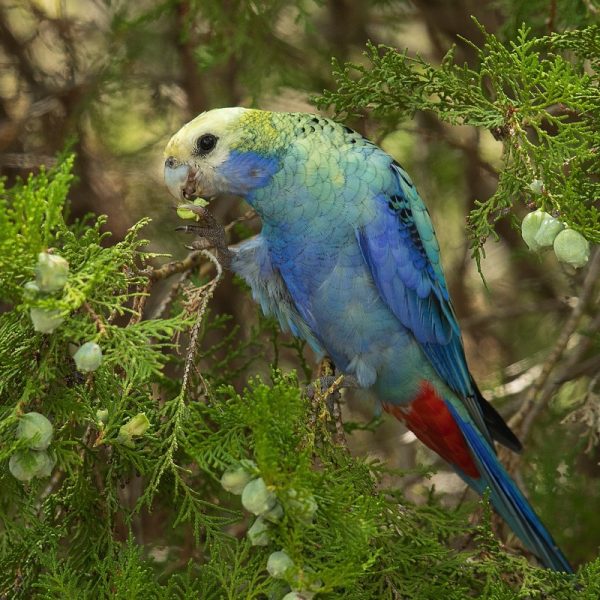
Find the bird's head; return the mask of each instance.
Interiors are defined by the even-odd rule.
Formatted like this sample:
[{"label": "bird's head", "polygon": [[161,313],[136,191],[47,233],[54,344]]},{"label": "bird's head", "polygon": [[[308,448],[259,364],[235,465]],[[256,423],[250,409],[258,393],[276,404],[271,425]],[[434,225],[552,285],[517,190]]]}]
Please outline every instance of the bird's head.
[{"label": "bird's head", "polygon": [[278,153],[282,146],[270,112],[235,107],[211,110],[200,115],[182,127],[171,139],[167,145],[164,154],[165,163],[164,170],[165,182],[172,195],[179,200],[191,200],[196,197],[211,196],[228,193],[246,196],[256,189],[264,186],[279,168]]}]

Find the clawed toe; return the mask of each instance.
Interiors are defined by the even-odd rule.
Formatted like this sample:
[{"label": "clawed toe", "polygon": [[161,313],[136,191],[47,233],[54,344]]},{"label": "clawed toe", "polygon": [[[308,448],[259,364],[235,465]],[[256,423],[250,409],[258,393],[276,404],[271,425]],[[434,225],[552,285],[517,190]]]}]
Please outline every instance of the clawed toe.
[{"label": "clawed toe", "polygon": [[226,237],[225,230],[204,207],[189,205],[189,208],[200,217],[200,223],[177,226],[176,231],[195,235],[198,239],[194,240],[188,247],[194,250],[203,250],[216,249],[217,258],[223,267],[228,268],[231,264],[233,254],[228,247]]}]

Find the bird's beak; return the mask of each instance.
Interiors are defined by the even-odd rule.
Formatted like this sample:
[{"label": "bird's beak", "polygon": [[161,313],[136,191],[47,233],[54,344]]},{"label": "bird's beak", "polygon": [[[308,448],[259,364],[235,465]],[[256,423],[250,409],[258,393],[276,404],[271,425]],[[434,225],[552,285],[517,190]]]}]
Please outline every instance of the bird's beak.
[{"label": "bird's beak", "polygon": [[169,157],[165,162],[164,173],[164,180],[171,194],[178,200],[192,200],[200,195],[197,185],[197,172],[187,164],[177,163],[173,157]]}]

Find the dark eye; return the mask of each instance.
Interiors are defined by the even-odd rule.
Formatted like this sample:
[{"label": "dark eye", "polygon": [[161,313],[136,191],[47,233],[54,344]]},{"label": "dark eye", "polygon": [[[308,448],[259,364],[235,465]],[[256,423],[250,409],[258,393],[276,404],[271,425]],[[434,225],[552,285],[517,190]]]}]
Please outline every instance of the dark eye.
[{"label": "dark eye", "polygon": [[201,155],[209,153],[216,145],[218,138],[212,134],[204,134],[197,140],[196,145],[196,152]]}]

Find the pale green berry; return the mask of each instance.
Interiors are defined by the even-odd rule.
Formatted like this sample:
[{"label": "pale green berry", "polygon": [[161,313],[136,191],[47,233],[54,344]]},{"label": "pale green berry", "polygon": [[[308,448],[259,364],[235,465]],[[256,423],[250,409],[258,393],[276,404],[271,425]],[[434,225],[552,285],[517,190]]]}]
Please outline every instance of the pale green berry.
[{"label": "pale green berry", "polygon": [[535,251],[541,249],[535,238],[545,218],[550,217],[545,211],[537,210],[530,213],[525,216],[522,222],[521,231],[523,240],[525,241],[530,250]]},{"label": "pale green berry", "polygon": [[254,477],[253,475],[248,472],[244,467],[236,468],[238,469],[226,471],[222,476],[220,481],[223,488],[227,491],[236,495],[241,495],[245,487]]},{"label": "pale green berry", "polygon": [[24,293],[24,297],[28,299],[32,299],[36,297],[40,293],[40,289],[35,281],[28,281],[23,285]]},{"label": "pale green berry", "polygon": [[50,310],[39,308],[30,308],[30,317],[35,331],[43,333],[51,333],[65,321],[61,314],[60,310]]},{"label": "pale green berry", "polygon": [[272,577],[277,578],[283,578],[286,572],[292,568],[293,568],[294,564],[291,558],[283,551],[275,551],[269,557],[267,563],[267,570]]},{"label": "pale green berry", "polygon": [[39,468],[35,475],[38,478],[42,478],[49,477],[51,474],[53,469],[56,464],[56,454],[53,452],[44,452],[39,453],[45,455],[43,464]]},{"label": "pale green berry", "polygon": [[30,412],[21,416],[17,428],[16,435],[17,439],[23,440],[27,442],[29,447],[34,450],[45,450],[50,445],[53,434],[53,427],[50,421],[43,415],[37,412]]},{"label": "pale green berry", "polygon": [[534,238],[537,245],[541,248],[552,246],[553,242],[560,231],[564,228],[564,224],[559,221],[547,213],[543,213],[546,215],[542,221]]},{"label": "pale green berry", "polygon": [[276,503],[273,508],[270,509],[262,514],[263,518],[270,522],[275,523],[279,522],[282,518],[284,514],[283,508],[279,502]]},{"label": "pale green berry", "polygon": [[535,194],[538,195],[542,194],[544,186],[542,180],[538,179],[534,179],[529,185],[529,189]]},{"label": "pale green berry", "polygon": [[77,350],[73,357],[77,368],[81,372],[93,372],[101,365],[103,357],[101,348],[96,342],[86,342]]},{"label": "pale green berry", "polygon": [[27,450],[19,450],[12,455],[9,460],[9,469],[12,475],[17,479],[21,481],[30,481],[34,477],[47,468],[48,457],[47,453],[43,451]]},{"label": "pale green berry", "polygon": [[150,427],[150,423],[145,413],[139,413],[129,420],[125,425],[120,428],[120,431],[126,432],[128,434],[134,436],[140,436],[144,434],[148,429]]},{"label": "pale green berry", "polygon": [[296,591],[292,591],[288,593],[281,599],[284,600],[310,600],[313,596],[313,594],[307,595],[303,593],[300,593]]},{"label": "pale green berry", "polygon": [[563,262],[567,263],[577,268],[583,267],[588,261],[590,254],[590,243],[579,233],[571,229],[565,229],[559,233],[554,241],[554,251],[558,259]]},{"label": "pale green berry", "polygon": [[150,422],[144,413],[139,413],[130,419],[125,425],[121,426],[118,434],[117,441],[122,444],[131,448],[136,447],[132,437],[136,436],[142,436],[147,431],[150,426]]},{"label": "pale green berry", "polygon": [[245,509],[256,515],[260,515],[268,511],[275,506],[277,499],[275,494],[267,488],[266,484],[262,478],[258,478],[251,481],[244,487],[241,500]]},{"label": "pale green berry", "polygon": [[[185,219],[194,219],[198,220],[199,216],[185,204],[177,207],[177,214],[180,218]],[[208,201],[202,198],[195,198],[192,204],[196,206],[205,207],[210,203]]]},{"label": "pale green berry", "polygon": [[188,208],[184,205],[177,207],[176,211],[179,218],[184,219],[195,219],[196,217],[195,213],[194,213]]},{"label": "pale green berry", "polygon": [[61,290],[66,283],[69,271],[69,266],[67,260],[56,254],[51,254],[43,252],[38,255],[38,261],[35,269],[36,277],[36,282],[42,292],[55,292]]},{"label": "pale green berry", "polygon": [[269,532],[269,527],[263,517],[258,517],[253,524],[247,531],[247,535],[250,541],[253,546],[265,546],[269,544],[271,538]]}]

